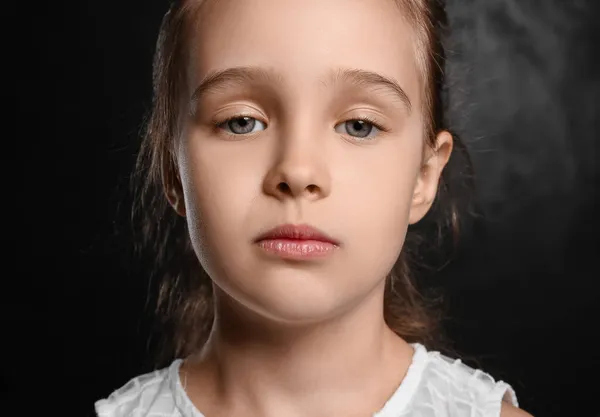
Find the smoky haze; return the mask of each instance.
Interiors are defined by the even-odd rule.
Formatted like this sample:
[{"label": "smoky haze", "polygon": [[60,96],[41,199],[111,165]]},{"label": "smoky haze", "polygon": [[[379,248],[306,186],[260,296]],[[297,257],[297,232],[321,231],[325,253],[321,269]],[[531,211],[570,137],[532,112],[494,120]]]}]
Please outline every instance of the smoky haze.
[{"label": "smoky haze", "polygon": [[449,76],[451,88],[451,119],[468,143],[475,162],[481,199],[492,219],[502,221],[528,209],[528,205],[555,202],[567,211],[582,197],[583,187],[582,180],[595,174],[595,146],[599,93],[598,64],[592,60],[598,50],[588,35],[595,18],[590,12],[590,6],[583,2],[549,0],[536,2],[511,0],[460,1],[452,0],[447,3],[452,32],[449,44]]},{"label": "smoky haze", "polygon": [[591,1],[541,1],[493,0],[469,1],[449,0],[448,10],[452,31],[448,44],[448,72],[450,95],[450,121],[454,128],[468,144],[475,166],[478,199],[487,221],[486,228],[498,239],[516,237],[512,244],[523,249],[527,247],[532,256],[548,256],[550,251],[560,252],[580,213],[593,205],[597,179],[596,156],[600,88],[599,67],[592,33],[596,32],[596,15],[592,9],[599,6]]}]

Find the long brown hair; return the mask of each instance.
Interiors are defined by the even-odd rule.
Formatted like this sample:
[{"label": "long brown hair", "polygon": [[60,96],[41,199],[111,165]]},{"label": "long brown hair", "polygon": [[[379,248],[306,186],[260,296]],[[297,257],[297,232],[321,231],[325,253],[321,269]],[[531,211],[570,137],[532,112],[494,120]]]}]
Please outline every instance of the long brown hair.
[{"label": "long brown hair", "polygon": [[[186,28],[204,2],[200,0],[181,0],[173,2],[161,25],[154,62],[153,81],[154,100],[132,179],[134,198],[132,218],[137,240],[137,252],[145,264],[151,265],[152,279],[149,305],[154,307],[157,341],[151,343],[157,354],[155,365],[162,366],[176,357],[184,357],[202,345],[209,334],[213,322],[212,284],[193,251],[186,223],[168,204],[163,189],[163,170],[174,172],[175,168],[172,147],[179,125],[179,97],[184,87],[186,56]],[[471,164],[465,145],[455,134],[453,154],[442,174],[435,202],[423,220],[409,228],[403,249],[396,264],[387,279],[384,310],[386,322],[400,336],[409,342],[418,342],[441,351],[446,347],[439,324],[443,316],[439,297],[423,297],[414,275],[427,274],[439,268],[451,254],[445,249],[455,247],[460,229],[459,213],[464,209],[464,190],[471,188]],[[440,0],[396,0],[417,35],[416,52],[423,80],[426,146],[434,146],[437,132],[448,129],[445,113],[447,95],[444,89],[445,59],[443,42],[446,20],[444,2]]]}]

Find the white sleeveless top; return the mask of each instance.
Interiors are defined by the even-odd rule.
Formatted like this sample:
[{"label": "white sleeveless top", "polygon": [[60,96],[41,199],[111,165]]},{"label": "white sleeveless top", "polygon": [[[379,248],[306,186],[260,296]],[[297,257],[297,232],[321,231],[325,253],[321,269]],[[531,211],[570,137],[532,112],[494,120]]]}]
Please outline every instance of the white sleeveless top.
[{"label": "white sleeveless top", "polygon": [[[427,351],[421,344],[413,344],[415,351],[412,362],[401,384],[381,410],[375,413],[372,417],[500,417],[502,399],[513,405],[518,406],[515,392],[507,383],[500,381],[496,382],[491,376],[479,370],[475,370],[465,365],[459,360],[452,360],[436,352]],[[169,367],[134,378],[121,388],[112,393],[108,398],[97,401],[95,407],[98,417],[204,417],[187,396],[179,376],[179,370],[182,360],[177,358]]]}]

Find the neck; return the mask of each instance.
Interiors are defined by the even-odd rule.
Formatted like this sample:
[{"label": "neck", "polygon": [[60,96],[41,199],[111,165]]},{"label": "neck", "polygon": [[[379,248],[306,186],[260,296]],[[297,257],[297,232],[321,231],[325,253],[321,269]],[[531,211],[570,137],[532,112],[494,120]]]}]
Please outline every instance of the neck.
[{"label": "neck", "polygon": [[[242,409],[245,415],[251,415],[250,410],[261,416],[274,415],[369,415],[379,410],[394,392],[404,375],[412,359],[413,348],[393,333],[385,323],[382,308],[384,292],[380,290],[348,312],[320,323],[301,326],[291,326],[262,319],[241,308],[221,293],[216,292],[217,315],[211,335],[201,355],[190,361],[190,374],[197,376],[198,393],[203,392],[197,402],[199,410],[206,410],[218,407],[217,415],[232,415]],[[193,401],[193,387],[187,390]]]}]

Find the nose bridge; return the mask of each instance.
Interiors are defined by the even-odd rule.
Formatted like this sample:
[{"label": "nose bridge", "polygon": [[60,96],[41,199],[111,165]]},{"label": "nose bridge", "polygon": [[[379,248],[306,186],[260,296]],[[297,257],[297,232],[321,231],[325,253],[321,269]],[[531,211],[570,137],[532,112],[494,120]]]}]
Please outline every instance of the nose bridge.
[{"label": "nose bridge", "polygon": [[279,156],[282,164],[290,169],[301,171],[308,170],[312,165],[316,164],[318,159],[316,154],[317,148],[316,134],[311,132],[311,129],[307,124],[297,126],[284,130],[278,139],[279,143]]},{"label": "nose bridge", "polygon": [[299,173],[307,171],[312,168],[316,169],[323,152],[323,142],[321,136],[325,132],[320,127],[317,117],[320,110],[315,100],[320,92],[311,86],[301,85],[295,85],[288,93],[287,98],[288,104],[287,109],[283,110],[278,141],[279,147],[279,156],[284,166]]}]

